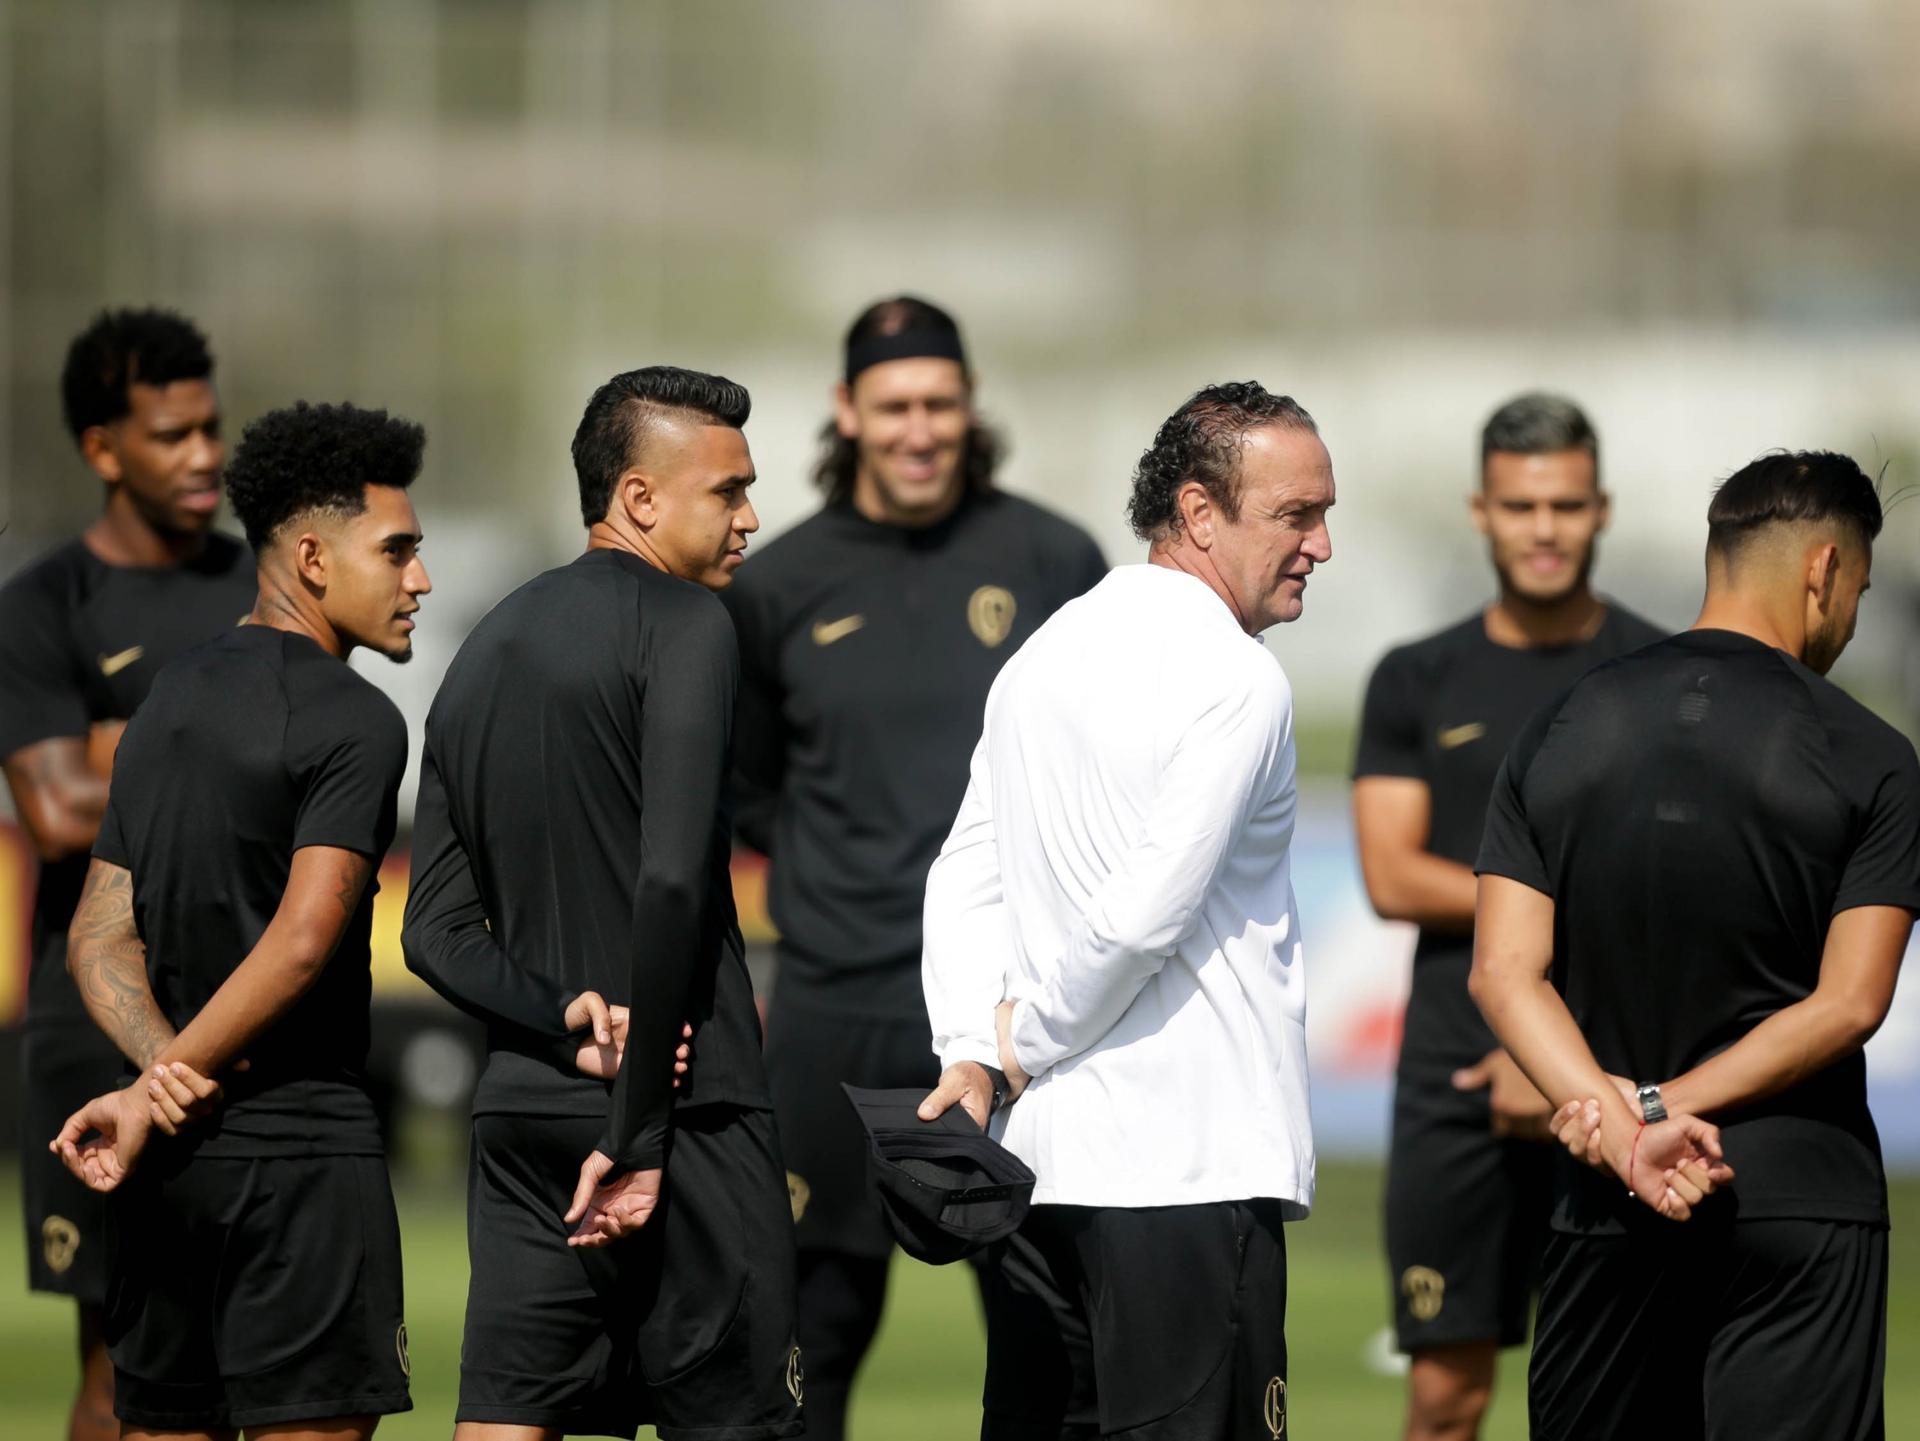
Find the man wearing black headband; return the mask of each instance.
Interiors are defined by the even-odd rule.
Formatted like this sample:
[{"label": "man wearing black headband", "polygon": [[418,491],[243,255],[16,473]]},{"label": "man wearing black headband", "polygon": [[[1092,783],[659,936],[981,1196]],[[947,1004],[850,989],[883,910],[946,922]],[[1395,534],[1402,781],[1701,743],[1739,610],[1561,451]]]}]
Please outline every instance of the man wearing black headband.
[{"label": "man wearing black headband", "polygon": [[838,1088],[843,1081],[870,1087],[931,1086],[937,1075],[920,984],[921,912],[926,876],[962,798],[988,691],[1001,665],[1049,615],[1103,577],[1106,564],[1088,534],[1037,506],[993,489],[1002,444],[973,412],[971,374],[954,319],[928,302],[903,296],[872,305],[853,324],[815,478],[828,497],[821,511],[748,561],[723,599],[734,618],[743,661],[735,742],[738,836],[771,856],[769,903],[781,935],[767,1059],[800,1244],[800,1343],[807,1360],[808,1437],[841,1437],[849,1386],[879,1322],[892,1243],[864,1177],[864,1139]]}]

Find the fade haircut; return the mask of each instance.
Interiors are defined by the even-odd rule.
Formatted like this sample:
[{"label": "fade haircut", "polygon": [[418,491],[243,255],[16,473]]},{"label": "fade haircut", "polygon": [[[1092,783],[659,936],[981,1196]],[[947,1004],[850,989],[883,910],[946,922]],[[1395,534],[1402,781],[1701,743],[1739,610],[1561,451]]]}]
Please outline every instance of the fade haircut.
[{"label": "fade haircut", "polygon": [[1144,541],[1164,540],[1179,533],[1182,523],[1176,497],[1181,487],[1191,480],[1199,483],[1230,522],[1239,516],[1243,443],[1250,431],[1268,426],[1318,433],[1312,417],[1290,396],[1272,394],[1257,382],[1245,381],[1210,385],[1195,393],[1165,421],[1136,467],[1127,515],[1135,536]]},{"label": "fade haircut", "polygon": [[182,380],[209,379],[215,366],[206,338],[191,321],[174,312],[156,308],[104,309],[70,345],[60,379],[64,421],[76,444],[88,429],[120,419],[131,412],[130,386],[137,383],[160,387]]},{"label": "fade haircut", "polygon": [[651,430],[661,419],[693,418],[736,429],[743,428],[751,412],[751,399],[746,388],[723,377],[671,366],[649,366],[617,375],[598,388],[590,398],[573,438],[572,451],[584,523],[590,527],[606,517],[619,476],[635,462]]},{"label": "fade haircut", "polygon": [[[951,337],[958,349],[961,334],[955,317],[936,304],[915,296],[903,295],[875,302],[857,316],[844,338],[843,352],[850,353],[866,342],[915,331]],[[830,503],[846,501],[852,497],[859,461],[859,443],[842,435],[831,417],[819,432],[820,449],[812,470],[812,480]],[[984,494],[994,489],[995,477],[1009,450],[1003,434],[975,417],[964,438],[961,468],[965,489]],[[972,379],[970,368],[962,362],[970,387]]]},{"label": "fade haircut", "polygon": [[255,553],[265,550],[289,522],[317,513],[344,520],[366,512],[366,486],[409,487],[420,471],[426,433],[420,425],[389,414],[345,404],[298,404],[267,412],[248,425],[226,471],[226,490]]},{"label": "fade haircut", "polygon": [[1529,392],[1511,399],[1497,409],[1484,425],[1481,438],[1481,460],[1483,475],[1488,458],[1496,452],[1524,455],[1538,455],[1577,450],[1586,452],[1593,461],[1596,488],[1599,484],[1599,443],[1597,433],[1585,412],[1569,398],[1546,392]]},{"label": "fade haircut", "polygon": [[1836,523],[1851,530],[1862,544],[1870,546],[1880,533],[1884,520],[1883,506],[1875,484],[1851,457],[1833,451],[1777,451],[1764,454],[1729,477],[1716,491],[1708,511],[1709,551],[1730,559],[1762,531],[1781,524]]}]

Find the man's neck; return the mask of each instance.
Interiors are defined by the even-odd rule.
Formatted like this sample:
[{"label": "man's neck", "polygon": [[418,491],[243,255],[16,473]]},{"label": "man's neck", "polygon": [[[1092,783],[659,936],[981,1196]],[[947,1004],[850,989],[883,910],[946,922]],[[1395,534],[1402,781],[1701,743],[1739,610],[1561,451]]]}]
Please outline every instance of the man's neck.
[{"label": "man's neck", "polygon": [[1488,638],[1497,645],[1518,649],[1542,648],[1582,643],[1598,633],[1606,618],[1607,606],[1584,584],[1566,596],[1544,603],[1531,601],[1504,589],[1499,598],[1483,611],[1483,625]]},{"label": "man's neck", "polygon": [[620,551],[637,557],[656,569],[669,573],[670,569],[644,534],[623,521],[604,519],[593,524],[589,529],[586,550],[590,552],[598,550]]},{"label": "man's neck", "polygon": [[103,511],[82,533],[82,541],[98,559],[110,565],[130,567],[174,567],[192,561],[205,550],[208,532],[180,533],[161,531],[145,521],[119,491],[112,493]]},{"label": "man's neck", "polygon": [[1780,613],[1760,599],[1729,590],[1719,591],[1710,587],[1698,617],[1689,630],[1724,630],[1744,635],[1784,652],[1796,659],[1804,659],[1807,639],[1804,619]]},{"label": "man's neck", "polygon": [[1191,544],[1183,534],[1170,539],[1154,542],[1149,549],[1148,563],[1192,576],[1208,586],[1226,607],[1242,630],[1251,635],[1259,634],[1250,624],[1208,551]]},{"label": "man's neck", "polygon": [[854,509],[868,521],[903,529],[926,529],[944,520],[956,511],[964,496],[964,482],[957,476],[944,496],[934,505],[920,509],[905,509],[892,504],[885,490],[868,470],[861,469],[856,472],[851,498]]},{"label": "man's neck", "polygon": [[312,599],[286,583],[284,578],[264,564],[259,570],[259,593],[254,607],[247,618],[247,623],[265,626],[304,636],[338,659],[345,659],[352,646],[326,619]]}]

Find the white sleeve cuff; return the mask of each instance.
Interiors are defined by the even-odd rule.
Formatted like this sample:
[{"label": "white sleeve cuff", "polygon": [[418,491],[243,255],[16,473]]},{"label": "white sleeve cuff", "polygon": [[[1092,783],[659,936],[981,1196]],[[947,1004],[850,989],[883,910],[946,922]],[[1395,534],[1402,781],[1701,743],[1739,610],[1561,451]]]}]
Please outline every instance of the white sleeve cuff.
[{"label": "white sleeve cuff", "polygon": [[940,1052],[940,1059],[943,1070],[961,1062],[973,1062],[989,1068],[999,1069],[1000,1061],[997,1044],[991,1035],[958,1037],[947,1043]]}]

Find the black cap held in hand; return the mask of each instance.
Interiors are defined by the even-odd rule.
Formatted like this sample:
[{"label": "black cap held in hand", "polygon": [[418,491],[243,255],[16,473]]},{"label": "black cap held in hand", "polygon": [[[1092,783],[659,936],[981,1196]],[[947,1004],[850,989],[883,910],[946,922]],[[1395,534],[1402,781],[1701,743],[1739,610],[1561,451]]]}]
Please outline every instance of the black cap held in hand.
[{"label": "black cap held in hand", "polygon": [[1026,1216],[1036,1177],[1023,1162],[980,1130],[958,1104],[935,1121],[922,1121],[916,1112],[927,1092],[917,1089],[868,1089],[842,1084],[869,1138],[868,1171],[893,1234],[907,1254],[935,1265],[959,1260],[1013,1232]]}]

